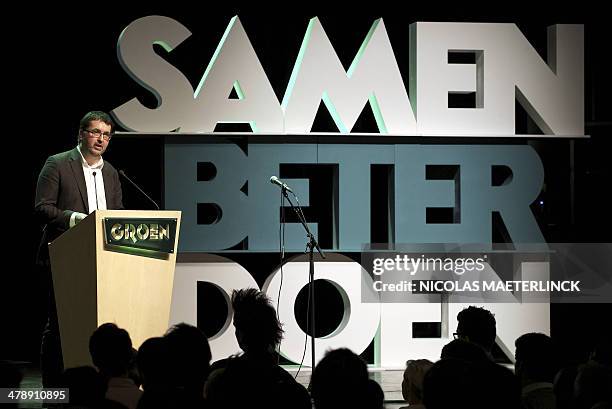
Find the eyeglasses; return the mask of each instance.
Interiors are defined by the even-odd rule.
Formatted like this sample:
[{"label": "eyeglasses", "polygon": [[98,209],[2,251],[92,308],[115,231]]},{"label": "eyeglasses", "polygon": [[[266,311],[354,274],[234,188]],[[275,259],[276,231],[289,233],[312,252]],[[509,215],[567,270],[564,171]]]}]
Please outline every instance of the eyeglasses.
[{"label": "eyeglasses", "polygon": [[100,138],[101,135],[105,141],[110,141],[113,135],[111,132],[102,132],[101,130],[97,129],[93,129],[91,130],[87,129],[83,129],[83,131],[85,131],[92,135],[96,138]]},{"label": "eyeglasses", "polygon": [[459,339],[460,338],[460,334],[458,332],[454,332],[453,334],[453,338],[455,339]]}]

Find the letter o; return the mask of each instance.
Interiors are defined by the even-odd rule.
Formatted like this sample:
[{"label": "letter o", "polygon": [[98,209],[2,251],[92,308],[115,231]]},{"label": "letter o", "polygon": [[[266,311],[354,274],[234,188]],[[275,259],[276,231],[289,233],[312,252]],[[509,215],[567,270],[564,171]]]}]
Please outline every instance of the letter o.
[{"label": "letter o", "polygon": [[[340,325],[335,331],[324,337],[316,338],[315,343],[316,352],[315,362],[319,361],[329,349],[334,349],[342,347],[348,348],[358,354],[362,353],[370,344],[374,338],[378,329],[380,317],[380,304],[376,302],[362,302],[362,291],[368,292],[367,299],[374,297],[379,300],[378,294],[373,294],[373,281],[367,272],[357,263],[344,256],[333,254],[334,258],[348,261],[340,261],[316,262],[314,278],[326,280],[333,284],[339,291],[342,296],[345,307],[344,316]],[[278,303],[278,294],[280,282],[280,273],[279,269],[269,276],[262,288],[271,299],[277,310],[285,332],[285,336],[281,346],[281,354],[289,360],[297,363],[301,362],[304,351],[304,342],[306,335],[297,322],[294,312],[294,306],[295,300],[300,290],[308,284],[309,262],[293,261],[283,265],[283,282],[280,300]],[[311,361],[310,335],[304,358],[304,362],[309,365]]]},{"label": "letter o", "polygon": [[140,224],[137,229],[136,233],[139,240],[145,240],[148,238],[149,234],[149,229],[148,225],[144,224]]}]

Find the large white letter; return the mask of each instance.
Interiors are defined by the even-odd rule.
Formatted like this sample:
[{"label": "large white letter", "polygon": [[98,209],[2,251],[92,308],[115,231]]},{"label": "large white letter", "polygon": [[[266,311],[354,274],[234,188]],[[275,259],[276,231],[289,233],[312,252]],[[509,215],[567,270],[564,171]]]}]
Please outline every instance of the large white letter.
[{"label": "large white letter", "polygon": [[120,124],[126,129],[142,132],[166,132],[175,130],[181,125],[183,112],[189,112],[193,99],[193,90],[187,78],[178,70],[154,52],[153,44],[162,46],[169,53],[192,34],[182,24],[168,17],[156,16],[148,16],[136,20],[123,30],[118,41],[117,52],[119,61],[124,70],[137,82],[155,95],[158,105],[154,110],[143,106],[136,97],[114,109],[112,113]]},{"label": "large white letter", "polygon": [[[236,15],[231,20],[195,92],[196,101],[191,115],[181,128],[182,131],[201,132],[213,132],[217,123],[249,123],[253,132],[270,133],[281,133],[283,129],[283,117],[280,104],[239,19]],[[228,99],[233,87],[236,91],[239,99]]]},{"label": "large white letter", "polygon": [[[337,329],[327,336],[316,339],[315,364],[323,357],[328,350],[343,347],[348,348],[359,354],[367,348],[375,337],[379,325],[380,307],[378,303],[370,303],[362,302],[361,295],[363,286],[372,293],[372,280],[365,270],[359,264],[352,261],[340,261],[336,262],[315,262],[315,280],[326,280],[336,287],[342,297],[344,305],[344,313],[342,321]],[[284,265],[284,276],[281,297],[278,301],[280,281],[280,270],[276,271],[268,277],[262,289],[274,302],[285,331],[284,341],[281,345],[281,355],[294,362],[299,363],[304,355],[304,362],[310,365],[311,359],[310,343],[313,339],[309,336],[308,348],[304,351],[304,343],[306,335],[297,322],[294,312],[295,299],[302,288],[308,284],[309,266],[307,262],[292,261]],[[329,256],[349,260],[346,256],[328,254]]]},{"label": "large white letter", "polygon": [[183,322],[193,325],[197,325],[197,282],[207,282],[213,284],[221,291],[228,304],[228,308],[225,323],[221,330],[209,338],[213,361],[221,359],[240,352],[240,348],[236,339],[232,325],[233,315],[230,300],[231,294],[234,289],[249,288],[259,288],[252,275],[239,264],[221,256],[205,255],[212,261],[196,263],[176,263],[170,319],[170,326]]},{"label": "large white letter", "polygon": [[381,133],[404,134],[415,134],[416,125],[411,105],[382,19],[375,20],[348,71],[345,71],[319,20],[315,17],[310,21],[284,97],[282,106],[285,113],[285,133],[310,133],[321,99],[322,98],[341,133],[348,133],[354,125],[368,100],[373,110],[378,128]]},{"label": "large white letter", "polygon": [[[515,97],[519,101],[544,133],[559,135],[582,135],[584,131],[584,86],[583,27],[578,25],[560,25],[549,28],[548,49],[548,65],[541,58],[514,24],[434,23],[413,23],[411,27],[411,55],[417,60],[411,64],[411,96],[415,99],[419,133],[426,135],[483,135],[490,136],[515,134]],[[472,108],[448,108],[449,93],[476,92],[476,106]],[[475,54],[475,64],[449,64],[449,53],[461,53],[470,52]]]}]

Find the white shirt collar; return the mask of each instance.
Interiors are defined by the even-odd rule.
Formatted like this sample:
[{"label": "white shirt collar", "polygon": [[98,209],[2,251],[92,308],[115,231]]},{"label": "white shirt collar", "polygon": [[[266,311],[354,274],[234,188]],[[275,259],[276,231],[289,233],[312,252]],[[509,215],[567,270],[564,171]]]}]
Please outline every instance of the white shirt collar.
[{"label": "white shirt collar", "polygon": [[81,150],[80,149],[80,145],[77,145],[77,149],[81,157],[83,166],[84,168],[95,169],[99,169],[101,170],[103,168],[104,162],[102,157],[100,157],[99,161],[92,165],[89,165],[82,154]]}]

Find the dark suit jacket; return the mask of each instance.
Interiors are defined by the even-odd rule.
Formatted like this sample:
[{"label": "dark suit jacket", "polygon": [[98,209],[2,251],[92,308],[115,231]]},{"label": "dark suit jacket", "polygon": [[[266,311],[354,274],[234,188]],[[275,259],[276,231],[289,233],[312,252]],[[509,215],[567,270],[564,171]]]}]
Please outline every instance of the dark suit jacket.
[{"label": "dark suit jacket", "polygon": [[[54,155],[48,158],[39,176],[36,189],[35,206],[35,213],[45,227],[39,248],[37,258],[39,262],[48,259],[47,244],[69,228],[69,220],[73,212],[89,213],[86,186],[80,153],[75,149]],[[102,169],[107,209],[123,209],[121,185],[117,171],[109,162],[105,161]]]}]

